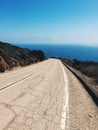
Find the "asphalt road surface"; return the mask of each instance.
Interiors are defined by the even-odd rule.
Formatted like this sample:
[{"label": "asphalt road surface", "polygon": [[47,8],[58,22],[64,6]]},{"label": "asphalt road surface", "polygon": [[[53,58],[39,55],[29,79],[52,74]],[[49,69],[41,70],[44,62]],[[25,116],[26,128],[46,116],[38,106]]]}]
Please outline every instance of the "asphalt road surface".
[{"label": "asphalt road surface", "polygon": [[0,130],[98,130],[98,110],[91,98],[83,87],[80,83],[70,71],[66,68],[63,65],[59,60],[54,59],[50,59],[43,62],[25,67],[16,71],[12,71],[9,73],[5,73],[0,75]]}]

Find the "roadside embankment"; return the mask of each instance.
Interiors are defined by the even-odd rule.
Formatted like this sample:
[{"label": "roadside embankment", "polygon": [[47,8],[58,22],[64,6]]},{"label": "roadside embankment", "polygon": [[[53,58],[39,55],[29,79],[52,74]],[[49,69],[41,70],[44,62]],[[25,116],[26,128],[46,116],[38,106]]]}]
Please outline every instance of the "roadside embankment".
[{"label": "roadside embankment", "polygon": [[96,84],[95,86],[93,79],[88,77],[82,73],[78,70],[74,69],[74,68],[67,64],[65,63],[67,62],[62,61],[65,66],[75,75],[84,87],[89,94],[92,98],[96,105],[98,106],[98,85]]}]

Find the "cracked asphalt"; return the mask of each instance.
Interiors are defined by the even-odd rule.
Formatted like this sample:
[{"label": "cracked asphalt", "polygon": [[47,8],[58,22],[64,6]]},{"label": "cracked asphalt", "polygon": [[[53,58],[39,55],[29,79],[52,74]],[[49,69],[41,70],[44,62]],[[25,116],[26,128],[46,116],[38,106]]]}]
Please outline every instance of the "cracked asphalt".
[{"label": "cracked asphalt", "polygon": [[[64,107],[65,87],[64,76],[62,68],[60,64],[60,61],[55,59],[50,59],[43,62],[26,67],[23,68],[16,71],[13,71],[9,73],[5,73],[0,75],[0,130],[65,130],[61,128],[62,113],[63,105]],[[98,120],[98,112],[97,108],[88,94],[83,88],[83,87],[75,77],[65,68],[65,71],[68,76],[69,82],[69,89],[68,87],[69,95],[69,108],[67,120],[66,125],[66,130],[98,130],[97,128]]]}]

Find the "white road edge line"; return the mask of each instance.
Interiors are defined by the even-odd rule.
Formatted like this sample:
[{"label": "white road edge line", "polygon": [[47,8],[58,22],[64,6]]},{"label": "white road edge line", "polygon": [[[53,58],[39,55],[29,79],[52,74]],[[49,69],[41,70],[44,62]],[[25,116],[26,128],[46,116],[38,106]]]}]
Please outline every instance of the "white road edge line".
[{"label": "white road edge line", "polygon": [[69,83],[68,78],[66,74],[62,63],[60,62],[63,72],[64,76],[65,88],[65,92],[63,104],[64,104],[63,107],[62,111],[61,124],[61,130],[63,130],[67,129],[68,126],[67,125],[68,117],[69,113],[68,115],[69,109],[69,93],[68,89]]}]

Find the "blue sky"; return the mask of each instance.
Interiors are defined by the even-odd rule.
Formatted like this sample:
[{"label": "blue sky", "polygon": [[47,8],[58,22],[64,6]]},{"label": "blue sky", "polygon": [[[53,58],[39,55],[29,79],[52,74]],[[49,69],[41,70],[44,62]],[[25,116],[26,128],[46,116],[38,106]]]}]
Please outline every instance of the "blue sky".
[{"label": "blue sky", "polygon": [[15,43],[51,43],[58,44],[56,43],[75,44],[82,44],[98,46],[98,0],[0,0],[0,40]]}]

